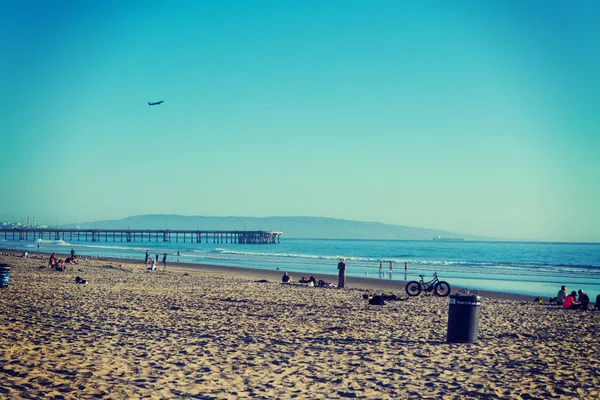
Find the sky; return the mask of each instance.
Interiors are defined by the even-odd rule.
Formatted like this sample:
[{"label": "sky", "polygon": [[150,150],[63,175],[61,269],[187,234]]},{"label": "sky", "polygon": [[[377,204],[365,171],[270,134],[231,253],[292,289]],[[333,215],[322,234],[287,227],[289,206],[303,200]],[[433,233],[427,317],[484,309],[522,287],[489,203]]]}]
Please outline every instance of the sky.
[{"label": "sky", "polygon": [[[24,1],[3,1],[0,16],[0,132],[0,220],[20,221],[36,215],[38,224],[83,222],[157,213],[214,216],[318,216],[387,223],[511,239],[561,241],[600,241],[600,74],[600,2],[536,0],[314,1]],[[165,100],[161,106],[149,106],[148,101]]]}]

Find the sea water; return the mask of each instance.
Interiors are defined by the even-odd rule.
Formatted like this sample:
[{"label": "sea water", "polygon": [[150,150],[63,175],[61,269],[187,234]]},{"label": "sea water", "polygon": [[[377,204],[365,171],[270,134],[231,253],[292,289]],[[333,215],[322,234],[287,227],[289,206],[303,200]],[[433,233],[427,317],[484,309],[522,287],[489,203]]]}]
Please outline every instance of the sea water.
[{"label": "sea water", "polygon": [[[164,252],[168,253],[168,262],[178,261],[186,263],[199,263],[247,268],[288,271],[297,277],[324,274],[337,274],[337,263],[341,257],[346,257],[347,275],[398,281],[407,280],[418,280],[421,273],[428,279],[435,272],[453,287],[477,290],[487,290],[547,297],[554,296],[562,285],[568,285],[568,291],[582,289],[588,293],[593,300],[600,291],[600,243],[558,243],[458,241],[343,240],[321,239],[292,239],[282,238],[279,244],[254,245],[230,243],[213,243],[212,239],[207,243],[184,242],[180,237],[178,242],[149,241],[141,242],[112,242],[110,236],[107,242],[28,240],[30,241],[0,240],[0,247],[24,250],[35,253],[38,244],[43,252],[69,253],[71,248],[75,249],[79,257],[118,257],[143,260],[147,249],[154,256],[158,253],[161,262]],[[383,277],[379,273],[379,262],[383,264]],[[393,270],[390,277],[389,263],[392,262]],[[399,281],[399,290],[403,290],[403,286]],[[408,268],[405,274],[405,262]]]}]

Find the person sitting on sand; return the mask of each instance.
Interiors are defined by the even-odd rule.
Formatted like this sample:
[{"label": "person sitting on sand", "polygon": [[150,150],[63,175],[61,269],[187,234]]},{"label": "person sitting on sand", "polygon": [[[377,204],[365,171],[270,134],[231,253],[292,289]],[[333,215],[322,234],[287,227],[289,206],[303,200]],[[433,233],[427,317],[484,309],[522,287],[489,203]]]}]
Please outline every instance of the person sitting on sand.
[{"label": "person sitting on sand", "polygon": [[64,261],[61,259],[62,260],[57,260],[55,266],[55,270],[60,271],[64,271],[66,269]]},{"label": "person sitting on sand", "polygon": [[581,309],[584,310],[588,310],[589,305],[590,301],[589,297],[582,289],[578,290],[578,302],[581,303]]},{"label": "person sitting on sand", "polygon": [[53,252],[50,257],[48,262],[48,266],[51,268],[54,268],[55,265],[57,260],[56,256],[57,255]]},{"label": "person sitting on sand", "polygon": [[562,309],[579,309],[581,308],[581,304],[580,302],[576,302],[575,300],[577,293],[578,292],[572,291],[571,294],[566,297],[563,303]]},{"label": "person sitting on sand", "polygon": [[324,280],[318,280],[317,285],[319,287],[331,287],[332,285],[333,284],[329,282],[325,282]]},{"label": "person sitting on sand", "polygon": [[557,305],[563,305],[565,298],[566,300],[567,294],[567,287],[562,285],[561,290],[558,291],[557,296],[555,300]]},{"label": "person sitting on sand", "polygon": [[28,258],[28,252],[26,251],[24,251],[22,255],[23,258]]},{"label": "person sitting on sand", "polygon": [[299,283],[307,284],[309,281],[306,277],[302,277],[299,281]]},{"label": "person sitting on sand", "polygon": [[149,268],[148,266],[148,270],[154,271],[156,268],[156,264],[155,260],[153,260],[151,261],[151,265]]},{"label": "person sitting on sand", "polygon": [[284,274],[282,278],[282,283],[291,283],[293,282],[291,276],[289,276],[287,272],[284,272]]},{"label": "person sitting on sand", "polygon": [[65,261],[65,263],[74,264],[78,264],[78,262],[76,256],[74,257],[68,257]]}]

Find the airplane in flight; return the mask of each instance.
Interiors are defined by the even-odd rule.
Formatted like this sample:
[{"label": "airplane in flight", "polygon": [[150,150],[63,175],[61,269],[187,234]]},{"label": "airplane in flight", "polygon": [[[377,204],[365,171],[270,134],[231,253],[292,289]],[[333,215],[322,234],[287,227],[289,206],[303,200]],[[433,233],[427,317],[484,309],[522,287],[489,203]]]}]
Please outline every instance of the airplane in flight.
[{"label": "airplane in flight", "polygon": [[162,99],[161,101],[155,102],[148,102],[148,105],[152,106],[157,105],[159,105],[163,103],[164,102]]}]

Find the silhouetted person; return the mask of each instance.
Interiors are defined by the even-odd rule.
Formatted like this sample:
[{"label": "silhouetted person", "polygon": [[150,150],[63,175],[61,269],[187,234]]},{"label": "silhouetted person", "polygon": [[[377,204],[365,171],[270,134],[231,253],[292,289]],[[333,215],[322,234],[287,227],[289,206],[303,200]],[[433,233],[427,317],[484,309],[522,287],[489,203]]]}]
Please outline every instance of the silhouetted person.
[{"label": "silhouetted person", "polygon": [[338,288],[344,288],[345,286],[345,277],[346,267],[345,260],[342,256],[339,263],[338,264],[339,275],[338,276]]},{"label": "silhouetted person", "polygon": [[578,302],[581,303],[581,309],[586,310],[588,309],[590,301],[589,297],[582,289],[578,290]]},{"label": "silhouetted person", "polygon": [[566,300],[567,294],[567,286],[562,285],[561,290],[558,291],[557,296],[555,299],[557,305],[563,305],[565,298]]}]

